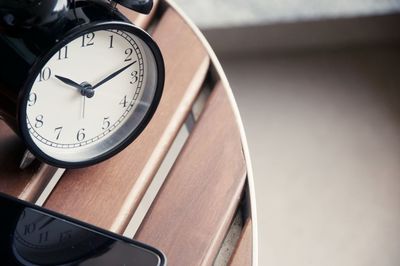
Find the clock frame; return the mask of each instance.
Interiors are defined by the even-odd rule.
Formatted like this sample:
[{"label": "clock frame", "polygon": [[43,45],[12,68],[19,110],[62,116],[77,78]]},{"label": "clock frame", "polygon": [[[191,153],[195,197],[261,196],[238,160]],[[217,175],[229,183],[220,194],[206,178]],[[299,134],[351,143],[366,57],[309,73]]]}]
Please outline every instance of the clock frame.
[{"label": "clock frame", "polygon": [[[113,156],[122,150],[138,137],[150,121],[156,110],[161,98],[165,76],[164,64],[161,52],[157,45],[145,31],[129,23],[127,19],[119,12],[106,3],[98,2],[77,2],[81,4],[74,7],[55,25],[51,24],[34,27],[28,30],[20,29],[16,31],[8,30],[6,34],[0,37],[0,57],[5,58],[4,62],[14,62],[8,65],[1,64],[0,69],[0,115],[22,139],[31,153],[42,161],[57,167],[68,168],[78,168],[96,164]],[[157,71],[156,75],[157,79],[154,98],[149,108],[141,121],[131,133],[113,147],[94,157],[75,162],[60,160],[48,155],[37,146],[32,139],[26,124],[27,116],[27,106],[30,90],[38,74],[54,54],[67,44],[78,37],[90,32],[111,29],[117,29],[131,33],[143,41],[151,51],[154,56]]]}]

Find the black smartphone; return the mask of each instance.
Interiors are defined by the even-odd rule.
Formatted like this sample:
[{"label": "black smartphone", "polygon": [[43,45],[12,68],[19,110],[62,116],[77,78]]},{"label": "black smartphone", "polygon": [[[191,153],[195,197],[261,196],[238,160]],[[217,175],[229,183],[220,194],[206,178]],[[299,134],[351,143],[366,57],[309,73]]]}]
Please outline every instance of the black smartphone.
[{"label": "black smartphone", "polygon": [[162,252],[152,247],[76,220],[0,193],[0,264],[9,266],[18,265],[80,265],[89,266],[93,265],[100,266],[104,265],[123,266],[166,266],[166,259]]}]

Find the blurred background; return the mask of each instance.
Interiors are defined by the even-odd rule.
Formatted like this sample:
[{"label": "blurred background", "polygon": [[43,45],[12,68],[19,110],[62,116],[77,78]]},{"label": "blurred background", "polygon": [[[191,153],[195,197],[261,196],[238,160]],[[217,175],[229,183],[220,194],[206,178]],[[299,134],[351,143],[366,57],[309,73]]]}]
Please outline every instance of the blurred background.
[{"label": "blurred background", "polygon": [[400,0],[195,0],[175,0],[191,19],[201,28],[219,57],[234,91],[245,126],[253,163],[258,210],[259,250],[259,265],[290,266],[320,265],[363,266],[400,266],[400,34]]}]

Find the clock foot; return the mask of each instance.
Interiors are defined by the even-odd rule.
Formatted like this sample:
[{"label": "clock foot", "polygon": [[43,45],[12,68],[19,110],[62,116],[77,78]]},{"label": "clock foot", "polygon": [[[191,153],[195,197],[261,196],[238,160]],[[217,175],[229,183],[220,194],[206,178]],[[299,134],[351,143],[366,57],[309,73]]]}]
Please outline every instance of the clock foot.
[{"label": "clock foot", "polygon": [[31,165],[36,158],[29,150],[26,150],[24,154],[20,163],[19,168],[23,170],[24,169]]}]

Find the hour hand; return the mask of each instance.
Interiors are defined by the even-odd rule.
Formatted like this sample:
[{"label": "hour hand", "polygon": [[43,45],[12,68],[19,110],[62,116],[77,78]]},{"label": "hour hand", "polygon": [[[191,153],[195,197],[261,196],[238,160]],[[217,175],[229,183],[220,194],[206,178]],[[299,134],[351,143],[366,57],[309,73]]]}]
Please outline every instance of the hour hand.
[{"label": "hour hand", "polygon": [[84,88],[79,84],[70,79],[66,78],[61,76],[55,75],[55,77],[64,83],[70,86],[74,87],[80,91]]}]

